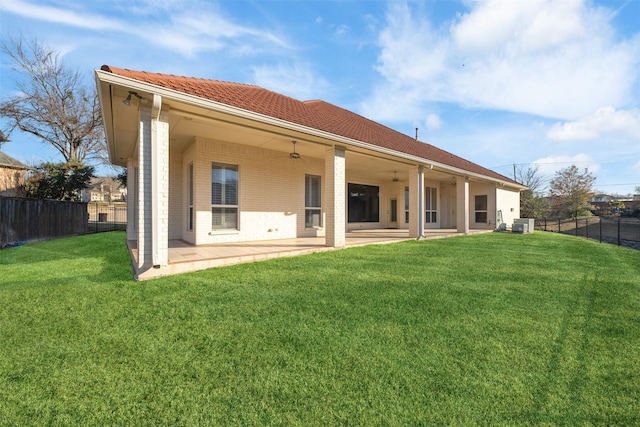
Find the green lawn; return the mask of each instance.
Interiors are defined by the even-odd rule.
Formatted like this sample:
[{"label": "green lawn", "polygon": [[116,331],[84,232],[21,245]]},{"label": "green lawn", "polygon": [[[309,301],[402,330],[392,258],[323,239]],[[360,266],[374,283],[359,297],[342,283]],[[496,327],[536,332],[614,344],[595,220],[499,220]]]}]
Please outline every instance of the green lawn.
[{"label": "green lawn", "polygon": [[0,251],[0,425],[434,425],[640,425],[640,252],[557,234],[520,235],[501,233],[364,247],[210,270],[143,282],[132,282],[124,233],[114,232],[46,242]]}]

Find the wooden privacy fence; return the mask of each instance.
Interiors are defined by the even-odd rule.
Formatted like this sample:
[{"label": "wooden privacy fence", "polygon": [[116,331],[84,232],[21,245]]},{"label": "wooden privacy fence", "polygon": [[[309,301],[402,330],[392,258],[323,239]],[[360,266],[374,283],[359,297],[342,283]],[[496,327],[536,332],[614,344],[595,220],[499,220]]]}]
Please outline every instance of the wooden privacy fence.
[{"label": "wooden privacy fence", "polygon": [[53,239],[63,237],[88,233],[88,213],[86,203],[62,201],[6,197],[0,197],[0,248],[28,242]]}]

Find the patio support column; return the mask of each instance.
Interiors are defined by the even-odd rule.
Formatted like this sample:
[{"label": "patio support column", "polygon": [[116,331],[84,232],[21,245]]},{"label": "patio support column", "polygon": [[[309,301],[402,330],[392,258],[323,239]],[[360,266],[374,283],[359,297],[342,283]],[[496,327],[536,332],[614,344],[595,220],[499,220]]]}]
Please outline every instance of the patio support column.
[{"label": "patio support column", "polygon": [[325,245],[331,247],[344,247],[346,243],[345,228],[346,220],[345,165],[346,161],[345,154],[345,149],[342,147],[333,147],[328,149],[325,154],[325,181],[324,202],[326,216],[325,231]]},{"label": "patio support column", "polygon": [[456,177],[456,189],[457,211],[456,215],[457,231],[459,233],[469,234],[469,222],[470,218],[469,205],[469,181],[468,177],[460,177]]},{"label": "patio support column", "polygon": [[424,223],[424,168],[421,166],[415,166],[410,169],[409,178],[409,237],[419,239],[424,236]]},{"label": "patio support column", "polygon": [[161,112],[161,98],[155,94],[151,108],[141,108],[140,112],[138,186],[138,268],[143,269],[168,265],[168,129],[168,114]]},{"label": "patio support column", "polygon": [[137,188],[136,174],[137,166],[136,160],[128,157],[127,162],[127,224],[126,228],[127,240],[137,240],[137,223],[136,221],[137,217],[135,213],[138,207]]}]

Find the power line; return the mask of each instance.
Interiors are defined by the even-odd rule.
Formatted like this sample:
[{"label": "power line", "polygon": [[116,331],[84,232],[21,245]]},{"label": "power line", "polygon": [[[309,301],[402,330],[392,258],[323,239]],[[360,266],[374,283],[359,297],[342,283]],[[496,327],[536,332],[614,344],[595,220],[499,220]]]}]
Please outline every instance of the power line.
[{"label": "power line", "polygon": [[595,163],[599,164],[608,163],[615,163],[621,160],[592,160],[590,161],[564,161],[546,162],[542,163],[540,162],[518,163],[511,163],[503,165],[497,166],[489,167],[489,169],[496,169],[517,166],[540,165],[546,165],[569,164],[590,164]]},{"label": "power line", "polygon": [[632,185],[640,185],[640,182],[635,182],[637,183],[628,183],[610,184],[606,184],[594,185],[597,187],[614,186]]}]

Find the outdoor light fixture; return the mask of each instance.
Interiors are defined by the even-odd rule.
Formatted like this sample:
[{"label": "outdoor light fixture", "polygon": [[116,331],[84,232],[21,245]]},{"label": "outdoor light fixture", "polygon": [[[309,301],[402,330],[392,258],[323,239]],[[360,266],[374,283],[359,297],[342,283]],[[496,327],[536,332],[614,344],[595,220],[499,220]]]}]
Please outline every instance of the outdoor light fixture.
[{"label": "outdoor light fixture", "polygon": [[131,102],[131,99],[132,95],[138,98],[139,101],[142,101],[143,98],[135,92],[131,91],[130,90],[127,97],[123,102],[124,105],[130,106]]}]

